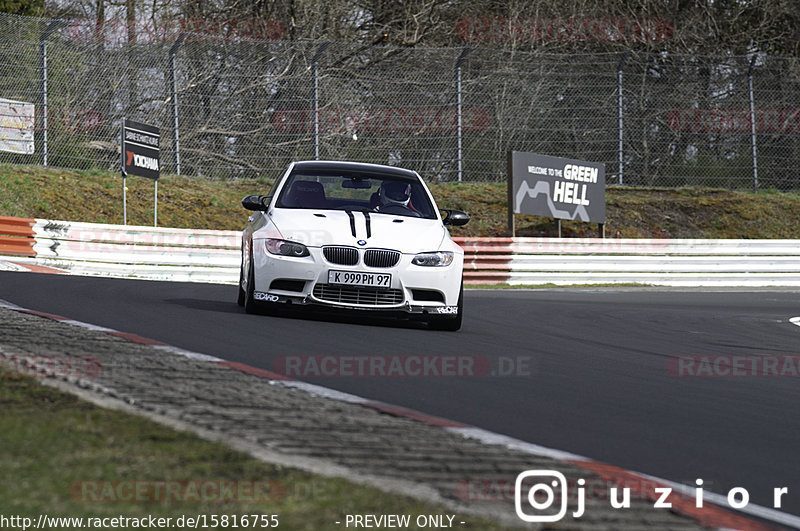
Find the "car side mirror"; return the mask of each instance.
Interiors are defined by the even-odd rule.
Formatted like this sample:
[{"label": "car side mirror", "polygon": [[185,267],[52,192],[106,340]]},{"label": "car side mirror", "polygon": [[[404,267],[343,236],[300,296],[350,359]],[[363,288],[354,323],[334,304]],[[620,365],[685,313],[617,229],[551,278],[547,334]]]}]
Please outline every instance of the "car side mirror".
[{"label": "car side mirror", "polygon": [[248,195],[242,199],[242,206],[246,209],[254,211],[266,211],[270,200],[272,196],[260,195]]},{"label": "car side mirror", "polygon": [[444,225],[461,226],[465,225],[470,221],[470,216],[463,211],[455,210],[443,210],[446,214],[443,220]]}]

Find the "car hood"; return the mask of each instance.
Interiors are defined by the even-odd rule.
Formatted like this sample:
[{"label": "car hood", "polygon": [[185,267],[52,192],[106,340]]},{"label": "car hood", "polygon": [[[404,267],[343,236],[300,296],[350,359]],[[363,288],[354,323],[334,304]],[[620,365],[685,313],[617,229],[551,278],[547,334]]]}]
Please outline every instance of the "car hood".
[{"label": "car hood", "polygon": [[[441,221],[434,219],[426,219],[375,213],[369,213],[370,234],[367,233],[367,220],[364,213],[356,211],[352,212],[353,222],[346,211],[334,210],[273,209],[269,215],[272,223],[257,232],[254,237],[275,237],[273,230],[277,229],[283,239],[294,241],[313,247],[319,247],[325,245],[343,245],[370,248],[396,249],[404,253],[414,253],[438,250],[448,234]],[[366,245],[358,245],[359,240],[367,241]],[[355,237],[353,233],[353,224],[355,229]]]}]

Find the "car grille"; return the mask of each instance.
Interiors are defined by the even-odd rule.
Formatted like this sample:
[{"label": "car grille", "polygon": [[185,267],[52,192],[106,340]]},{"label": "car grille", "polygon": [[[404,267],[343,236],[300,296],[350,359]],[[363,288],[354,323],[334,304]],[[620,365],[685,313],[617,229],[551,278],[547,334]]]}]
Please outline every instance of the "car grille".
[{"label": "car grille", "polygon": [[327,284],[318,284],[314,287],[313,294],[316,298],[326,301],[345,304],[375,306],[388,306],[401,304],[403,301],[403,291],[399,289],[380,289],[346,286],[338,286]]},{"label": "car grille", "polygon": [[356,265],[358,262],[358,249],[351,247],[329,246],[323,248],[323,254],[326,260],[331,263],[343,265]]},{"label": "car grille", "polygon": [[397,251],[387,250],[366,250],[364,257],[364,262],[366,266],[383,268],[396,266],[395,265],[400,261],[401,253]]}]

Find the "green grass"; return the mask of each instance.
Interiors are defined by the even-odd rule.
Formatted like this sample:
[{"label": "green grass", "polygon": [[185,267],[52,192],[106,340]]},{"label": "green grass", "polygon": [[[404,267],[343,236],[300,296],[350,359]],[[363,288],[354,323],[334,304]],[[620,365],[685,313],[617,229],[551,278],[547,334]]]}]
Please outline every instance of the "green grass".
[{"label": "green grass", "polygon": [[[655,238],[800,238],[800,192],[784,193],[768,190],[757,193],[693,187],[671,189],[609,186],[606,195],[606,237]],[[0,165],[0,215],[122,224],[122,181],[119,174],[97,170],[77,171],[28,166]],[[240,205],[241,197],[253,193],[266,193],[271,185],[270,175],[254,180],[218,180],[165,175],[159,182],[159,226],[240,231],[249,215]],[[450,228],[453,236],[508,236],[505,183],[431,184],[432,191],[440,207],[460,209],[469,213],[472,219],[466,227]],[[153,225],[153,181],[132,176],[128,181],[128,224]],[[548,237],[557,236],[556,220],[535,216],[519,215],[515,217],[518,236]],[[595,237],[599,235],[597,225],[563,220],[561,233],[565,237]]]},{"label": "green grass", "polygon": [[[121,175],[97,170],[84,171],[62,170],[32,166],[0,165],[0,215],[118,224],[123,222],[123,193]],[[266,191],[266,184],[250,181],[218,181],[167,175],[158,184],[159,226],[183,228],[241,229],[249,216],[239,203],[244,195]],[[154,181],[130,176],[127,180],[128,225],[153,225]]]},{"label": "green grass", "polygon": [[[278,514],[281,529],[341,529],[333,522],[343,519],[345,514],[411,514],[453,514],[445,508],[337,479],[326,478],[288,468],[263,463],[219,444],[205,441],[193,435],[173,430],[139,417],[94,406],[73,396],[39,384],[32,379],[5,373],[0,379],[0,468],[5,481],[0,482],[0,514],[34,517],[40,514],[55,516],[139,517],[149,515],[177,518],[182,515],[226,515]],[[129,501],[121,501],[130,491],[112,489],[128,481],[138,481],[140,485],[153,485],[157,482],[207,482],[232,481],[244,486],[266,485],[267,500],[250,501],[253,497],[244,490],[238,501],[197,501],[188,494],[189,501],[153,502],[153,488]],[[457,516],[458,520],[481,529],[503,529],[498,525],[474,518]]]}]

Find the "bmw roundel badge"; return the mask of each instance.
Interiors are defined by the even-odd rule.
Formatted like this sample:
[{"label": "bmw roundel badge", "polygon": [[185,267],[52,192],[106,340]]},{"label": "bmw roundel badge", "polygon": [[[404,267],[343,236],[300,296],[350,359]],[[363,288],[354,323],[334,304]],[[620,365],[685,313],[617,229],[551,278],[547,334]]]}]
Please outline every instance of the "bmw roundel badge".
[{"label": "bmw roundel badge", "polygon": [[363,246],[367,244],[366,240],[365,240],[361,239],[363,240],[358,240],[357,243],[361,246]]}]

